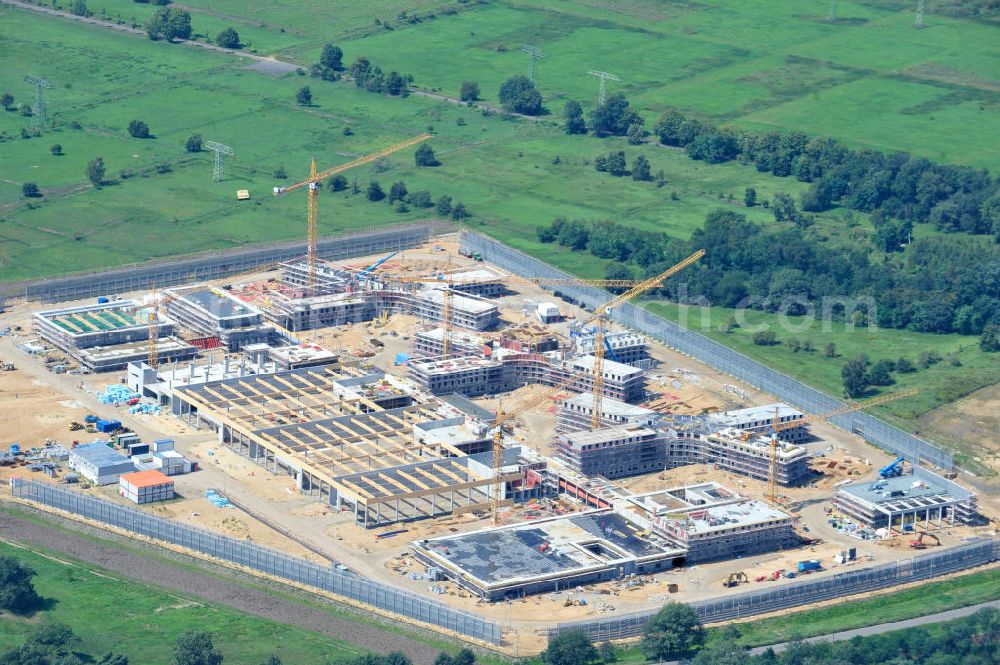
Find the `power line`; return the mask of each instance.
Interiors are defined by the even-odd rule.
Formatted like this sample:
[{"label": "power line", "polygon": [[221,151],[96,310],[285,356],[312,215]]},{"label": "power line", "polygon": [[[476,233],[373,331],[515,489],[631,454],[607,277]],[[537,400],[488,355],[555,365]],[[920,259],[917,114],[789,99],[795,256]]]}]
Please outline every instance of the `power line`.
[{"label": "power line", "polygon": [[599,106],[603,106],[606,101],[606,81],[622,81],[619,77],[609,73],[601,71],[592,70],[588,71],[588,75],[596,77],[599,79]]},{"label": "power line", "polygon": [[529,78],[532,83],[535,83],[536,79],[536,65],[537,61],[545,57],[543,52],[539,47],[523,44],[521,47],[521,51],[527,53],[529,56]]},{"label": "power line", "polygon": [[25,81],[35,86],[35,101],[32,110],[32,115],[31,128],[40,132],[45,129],[47,122],[47,116],[45,102],[43,95],[43,89],[51,89],[52,87],[46,80],[36,75],[30,74],[25,76]]},{"label": "power line", "polygon": [[213,182],[221,182],[223,179],[223,156],[233,156],[234,152],[232,148],[214,141],[206,141],[205,146],[215,153],[214,166]]}]

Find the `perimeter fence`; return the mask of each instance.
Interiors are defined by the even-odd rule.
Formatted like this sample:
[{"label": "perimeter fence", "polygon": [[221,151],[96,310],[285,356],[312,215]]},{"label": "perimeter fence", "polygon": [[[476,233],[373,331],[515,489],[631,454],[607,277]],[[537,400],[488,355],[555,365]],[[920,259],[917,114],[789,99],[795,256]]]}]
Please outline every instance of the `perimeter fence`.
[{"label": "perimeter fence", "polygon": [[[0,291],[12,297],[24,297],[27,301],[56,302],[103,296],[136,290],[167,287],[188,282],[220,279],[265,268],[306,256],[306,247],[304,242],[291,242],[266,246],[216,252],[185,258],[133,266],[96,273],[12,284],[0,284]],[[432,236],[448,229],[446,225],[430,222],[378,228],[339,237],[320,239],[317,244],[317,254],[321,259],[338,260],[412,248],[427,242]]]},{"label": "perimeter fence", "polygon": [[[626,303],[610,312],[610,319],[717,369],[808,413],[822,413],[832,411],[844,405],[843,401],[768,367],[701,334],[678,325],[636,305]],[[830,418],[829,422],[844,430],[861,436],[870,442],[890,452],[913,461],[921,459],[948,471],[954,467],[952,455],[919,438],[867,413],[858,411]],[[461,248],[468,252],[479,253],[483,259],[519,276],[572,279],[572,275],[479,233],[463,231],[461,235]],[[592,309],[614,297],[606,290],[582,284],[563,284],[558,287],[559,292]]]},{"label": "perimeter fence", "polygon": [[326,591],[389,612],[443,628],[491,644],[499,644],[501,640],[501,627],[481,617],[453,609],[444,604],[365,578],[353,572],[346,572],[287,555],[248,541],[231,538],[203,529],[183,524],[101,499],[85,496],[80,492],[29,480],[16,479],[12,486],[13,496],[42,504],[157,540],[166,542],[277,577]]},{"label": "perimeter fence", "polygon": [[[745,593],[736,593],[717,599],[689,603],[699,614],[703,622],[716,622],[737,619],[899,585],[931,578],[990,563],[1000,559],[1000,540],[983,540],[954,548],[901,561],[829,575],[822,573],[813,578]],[[548,632],[550,637],[569,630],[584,630],[594,643],[640,636],[646,624],[656,611],[652,611],[599,620],[560,624]]]}]

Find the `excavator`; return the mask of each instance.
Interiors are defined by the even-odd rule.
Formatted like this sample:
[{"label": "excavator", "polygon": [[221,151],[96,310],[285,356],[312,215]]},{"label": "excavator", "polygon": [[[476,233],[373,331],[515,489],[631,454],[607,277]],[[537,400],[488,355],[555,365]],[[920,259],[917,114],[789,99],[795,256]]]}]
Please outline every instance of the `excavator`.
[{"label": "excavator", "polygon": [[728,576],[722,583],[723,587],[728,588],[736,587],[743,583],[747,583],[749,579],[747,575],[743,571],[730,573]]},{"label": "excavator", "polygon": [[926,531],[921,531],[915,540],[910,541],[910,547],[914,549],[922,550],[927,548],[927,543],[923,542],[925,537],[932,539],[935,545],[940,546],[941,543],[938,537]]}]

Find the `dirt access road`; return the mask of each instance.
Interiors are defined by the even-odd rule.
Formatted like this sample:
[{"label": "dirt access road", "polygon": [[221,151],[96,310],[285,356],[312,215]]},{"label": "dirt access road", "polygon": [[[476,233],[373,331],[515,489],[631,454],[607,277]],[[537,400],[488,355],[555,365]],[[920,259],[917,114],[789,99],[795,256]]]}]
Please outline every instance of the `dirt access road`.
[{"label": "dirt access road", "polygon": [[64,530],[28,521],[0,512],[0,538],[31,547],[43,547],[103,568],[130,579],[164,588],[227,606],[252,615],[309,630],[331,637],[345,640],[365,650],[381,653],[401,650],[419,664],[431,664],[438,655],[438,650],[410,638],[332,614],[321,609],[302,604],[207,573],[199,572],[117,547],[113,543],[74,535]]}]

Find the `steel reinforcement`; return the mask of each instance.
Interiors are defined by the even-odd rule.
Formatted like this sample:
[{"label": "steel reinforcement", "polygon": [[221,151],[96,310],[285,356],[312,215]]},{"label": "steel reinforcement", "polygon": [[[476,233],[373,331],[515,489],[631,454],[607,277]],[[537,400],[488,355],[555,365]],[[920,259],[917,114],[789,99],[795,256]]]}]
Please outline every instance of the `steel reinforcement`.
[{"label": "steel reinforcement", "polygon": [[[733,594],[717,599],[689,603],[706,623],[738,619],[851,595],[923,580],[991,563],[1000,559],[1000,540],[986,539],[954,548],[897,562],[830,575],[821,574],[812,579],[799,579],[794,582],[757,591]],[[657,612],[651,611],[592,621],[584,621],[560,624],[549,631],[549,637],[571,630],[583,630],[594,643],[640,636],[647,622]]]},{"label": "steel reinforcement", "polygon": [[[103,296],[141,289],[161,288],[188,282],[219,279],[264,268],[303,257],[306,251],[305,242],[291,242],[273,245],[223,251],[185,258],[133,266],[91,274],[48,279],[34,282],[0,285],[0,290],[10,296],[24,297],[28,301],[56,302]],[[449,227],[433,222],[377,228],[353,234],[319,240],[317,244],[318,256],[323,259],[336,260],[407,249],[421,245]]]},{"label": "steel reinforcement", "polygon": [[[843,401],[770,368],[700,334],[676,324],[633,304],[627,303],[611,312],[610,318],[621,325],[646,335],[680,352],[715,368],[781,400],[805,412],[822,413],[834,410],[844,405]],[[920,459],[947,470],[954,467],[952,455],[917,437],[864,412],[854,412],[830,418],[829,422],[846,431],[862,436],[868,441],[892,453],[906,457],[911,462]],[[572,275],[505,245],[494,239],[475,232],[463,231],[461,235],[461,248],[465,251],[479,253],[484,260],[519,276],[571,279]],[[559,285],[559,291],[591,309],[611,299],[609,292],[591,285]]]},{"label": "steel reinforcement", "polygon": [[352,572],[345,572],[281,553],[246,540],[238,540],[209,531],[152,515],[141,510],[86,496],[79,492],[29,480],[16,479],[11,488],[14,497],[35,502],[153,539],[169,543],[280,578],[326,591],[389,612],[442,628],[490,644],[501,644],[501,627],[481,617],[453,609],[443,604],[363,577]]}]

